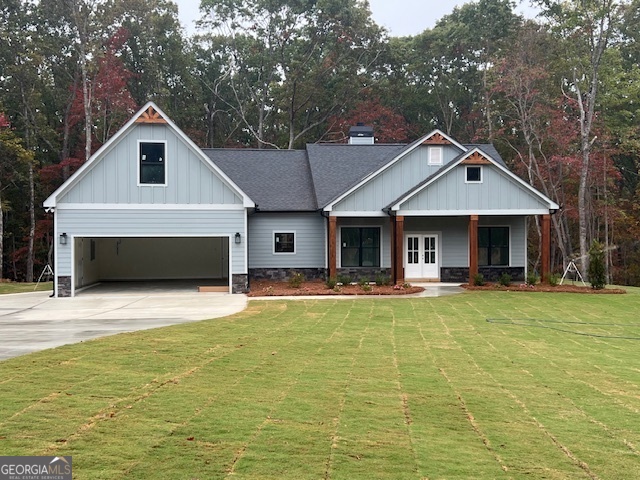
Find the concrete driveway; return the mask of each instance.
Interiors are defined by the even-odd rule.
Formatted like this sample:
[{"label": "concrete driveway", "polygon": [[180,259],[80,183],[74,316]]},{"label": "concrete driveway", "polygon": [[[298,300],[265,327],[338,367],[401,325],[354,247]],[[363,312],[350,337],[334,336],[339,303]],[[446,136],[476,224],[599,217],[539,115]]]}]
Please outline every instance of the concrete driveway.
[{"label": "concrete driveway", "polygon": [[247,299],[244,295],[234,295],[214,293],[176,292],[100,293],[92,293],[88,291],[73,298],[49,298],[50,292],[42,292],[0,295],[0,360],[36,351],[99,337],[120,333],[166,326],[225,316],[240,312],[246,307]]}]

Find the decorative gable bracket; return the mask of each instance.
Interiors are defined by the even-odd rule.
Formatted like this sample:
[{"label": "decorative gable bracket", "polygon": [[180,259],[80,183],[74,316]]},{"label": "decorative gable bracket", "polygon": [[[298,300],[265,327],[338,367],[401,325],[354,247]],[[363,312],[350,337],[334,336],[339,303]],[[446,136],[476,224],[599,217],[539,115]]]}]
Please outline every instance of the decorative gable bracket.
[{"label": "decorative gable bracket", "polygon": [[437,132],[436,132],[423,141],[422,145],[452,145],[453,143],[446,138],[441,133]]},{"label": "decorative gable bracket", "polygon": [[167,122],[157,110],[153,106],[149,106],[146,110],[142,112],[136,120],[135,123],[154,124],[166,124]]},{"label": "decorative gable bracket", "polygon": [[492,165],[492,162],[483,155],[480,152],[476,151],[461,162],[462,165]]}]

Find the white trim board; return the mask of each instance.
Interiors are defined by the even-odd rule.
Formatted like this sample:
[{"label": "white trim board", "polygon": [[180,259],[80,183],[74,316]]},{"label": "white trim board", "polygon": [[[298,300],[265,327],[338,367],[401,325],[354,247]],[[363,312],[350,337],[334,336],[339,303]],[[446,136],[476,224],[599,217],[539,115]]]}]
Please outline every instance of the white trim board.
[{"label": "white trim board", "polygon": [[139,204],[125,203],[114,204],[92,203],[61,203],[55,208],[58,210],[200,210],[223,211],[236,211],[243,210],[247,208],[240,204],[149,204]]},{"label": "white trim board", "polygon": [[498,210],[398,210],[394,213],[398,216],[418,217],[441,216],[467,216],[471,215],[488,216],[509,216],[532,215],[541,215],[550,213],[547,209],[502,209]]}]

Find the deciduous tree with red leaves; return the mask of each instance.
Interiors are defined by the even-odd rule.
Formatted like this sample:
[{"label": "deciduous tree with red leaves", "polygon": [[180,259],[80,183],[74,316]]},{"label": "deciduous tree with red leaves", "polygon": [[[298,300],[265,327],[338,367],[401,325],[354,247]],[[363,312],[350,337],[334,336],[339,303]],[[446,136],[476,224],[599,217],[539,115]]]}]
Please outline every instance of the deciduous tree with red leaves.
[{"label": "deciduous tree with red leaves", "polygon": [[[128,33],[126,29],[120,27],[114,35],[109,38],[105,45],[103,54],[97,60],[95,75],[91,78],[91,115],[93,119],[92,142],[92,153],[103,144],[135,113],[137,106],[128,89],[127,82],[135,75],[126,69],[119,54],[128,38]],[[81,86],[77,84],[70,120],[72,127],[85,121],[84,102],[84,94]]]},{"label": "deciduous tree with red leaves", "polygon": [[376,142],[381,143],[403,143],[408,141],[410,134],[410,128],[404,117],[390,108],[383,105],[378,97],[373,97],[365,100],[357,104],[353,110],[347,115],[343,116],[339,115],[334,116],[329,120],[331,127],[330,133],[326,136],[332,141],[337,142],[344,142],[348,137],[349,128],[360,123],[373,127]]}]

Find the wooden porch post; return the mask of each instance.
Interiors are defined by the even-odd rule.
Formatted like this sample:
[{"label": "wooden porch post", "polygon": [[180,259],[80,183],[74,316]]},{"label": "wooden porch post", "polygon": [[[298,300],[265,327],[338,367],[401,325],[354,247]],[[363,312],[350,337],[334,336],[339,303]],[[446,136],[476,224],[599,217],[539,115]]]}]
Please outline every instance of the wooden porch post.
[{"label": "wooden porch post", "polygon": [[541,249],[542,247],[541,256],[541,281],[544,282],[548,281],[550,273],[550,222],[550,214],[543,214],[542,217],[542,224]]},{"label": "wooden porch post", "polygon": [[474,276],[478,274],[478,215],[471,215],[469,222],[469,283],[473,285]]},{"label": "wooden porch post", "polygon": [[391,280],[395,285],[396,279],[396,275],[397,269],[396,265],[395,242],[395,217],[390,215],[390,244],[391,256],[390,254],[391,262]]},{"label": "wooden porch post", "polygon": [[329,278],[335,278],[337,274],[337,217],[329,216],[329,229],[328,233],[329,239],[329,256],[328,260],[329,266]]},{"label": "wooden porch post", "polygon": [[403,249],[404,243],[404,216],[395,216],[395,256],[396,276],[395,280],[396,284],[404,283]]}]

